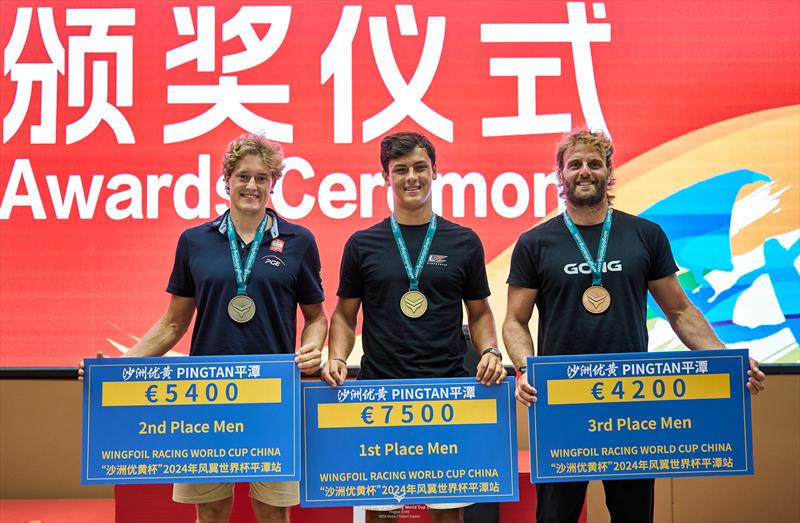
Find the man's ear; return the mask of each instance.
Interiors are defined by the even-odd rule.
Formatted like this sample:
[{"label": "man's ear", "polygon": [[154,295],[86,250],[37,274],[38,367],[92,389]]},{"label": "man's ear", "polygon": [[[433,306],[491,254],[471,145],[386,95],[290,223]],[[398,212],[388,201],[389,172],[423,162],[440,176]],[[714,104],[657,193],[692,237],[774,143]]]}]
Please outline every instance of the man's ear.
[{"label": "man's ear", "polygon": [[385,171],[383,171],[382,174],[384,181],[384,185],[388,187],[390,186],[389,178],[389,174]]}]

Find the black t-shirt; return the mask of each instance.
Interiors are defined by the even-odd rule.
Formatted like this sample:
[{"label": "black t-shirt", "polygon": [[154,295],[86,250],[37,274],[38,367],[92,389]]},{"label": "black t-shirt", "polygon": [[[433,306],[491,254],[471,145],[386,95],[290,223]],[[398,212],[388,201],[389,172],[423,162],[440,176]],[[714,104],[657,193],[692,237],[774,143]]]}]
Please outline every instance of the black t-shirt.
[{"label": "black t-shirt", "polygon": [[[539,311],[538,355],[628,352],[646,352],[648,344],[646,313],[648,282],[665,277],[677,271],[668,240],[660,226],[647,220],[614,209],[612,225],[601,283],[611,294],[611,305],[607,311],[598,315],[586,311],[581,302],[582,294],[592,283],[592,274],[560,215],[522,234],[513,252],[508,283],[515,286],[537,289],[536,305]],[[577,226],[591,254],[596,257],[602,224]]]},{"label": "black t-shirt", "polygon": [[[249,322],[242,324],[234,322],[227,314],[228,301],[237,295],[237,286],[227,233],[227,212],[213,221],[184,231],[178,242],[173,269],[166,292],[183,297],[192,297],[196,300],[197,311],[190,349],[191,355],[228,355],[293,353],[295,349],[297,305],[321,303],[324,299],[320,275],[320,259],[314,236],[306,228],[287,222],[268,210],[273,216],[273,227],[266,230],[247,284],[247,293],[256,303],[256,314]],[[246,260],[252,243],[245,245],[239,237],[240,259]]]},{"label": "black t-shirt", "polygon": [[[437,217],[437,229],[419,281],[419,289],[428,299],[428,310],[419,318],[408,318],[400,310],[400,299],[409,289],[409,281],[391,230],[390,220],[387,218],[370,228],[356,232],[349,239],[344,249],[337,295],[342,298],[360,298],[363,312],[362,344],[364,353],[359,379],[384,379],[467,376],[463,361],[467,344],[462,333],[462,300],[476,300],[488,297],[490,293],[485,270],[483,246],[474,231]],[[416,262],[428,225],[400,225],[413,265]]]}]

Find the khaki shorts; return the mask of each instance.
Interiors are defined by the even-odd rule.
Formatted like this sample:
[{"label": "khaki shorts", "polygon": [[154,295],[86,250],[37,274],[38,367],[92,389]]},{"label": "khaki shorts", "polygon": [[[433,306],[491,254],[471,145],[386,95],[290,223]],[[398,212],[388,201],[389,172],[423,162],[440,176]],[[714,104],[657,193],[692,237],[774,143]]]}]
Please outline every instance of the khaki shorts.
[{"label": "khaki shorts", "polygon": [[[440,510],[463,508],[475,504],[471,502],[466,503],[434,503],[426,505],[429,509]],[[374,505],[372,506],[363,506],[362,508],[366,510],[384,512],[402,509],[403,505]]]},{"label": "khaki shorts", "polygon": [[[173,501],[180,503],[193,504],[209,503],[219,501],[233,497],[235,483],[175,483],[173,489]],[[250,497],[262,503],[276,507],[287,507],[299,504],[299,482],[251,482],[250,487]]]}]

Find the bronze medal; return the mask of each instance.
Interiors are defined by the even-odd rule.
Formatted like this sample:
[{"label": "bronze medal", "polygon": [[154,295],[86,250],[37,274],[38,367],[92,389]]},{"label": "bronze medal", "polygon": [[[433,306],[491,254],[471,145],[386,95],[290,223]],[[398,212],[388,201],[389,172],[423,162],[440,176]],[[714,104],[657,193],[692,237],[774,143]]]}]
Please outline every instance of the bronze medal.
[{"label": "bronze medal", "polygon": [[228,308],[228,313],[231,319],[238,323],[246,323],[254,317],[256,309],[254,301],[248,295],[237,295],[229,301]]},{"label": "bronze medal", "polygon": [[426,312],[428,305],[427,298],[421,292],[414,290],[408,290],[402,297],[400,301],[400,308],[404,315],[410,318],[417,318],[422,316]]},{"label": "bronze medal", "polygon": [[598,285],[593,285],[585,290],[582,296],[582,304],[587,311],[593,314],[600,314],[606,311],[609,307],[611,303],[611,296],[607,289]]}]

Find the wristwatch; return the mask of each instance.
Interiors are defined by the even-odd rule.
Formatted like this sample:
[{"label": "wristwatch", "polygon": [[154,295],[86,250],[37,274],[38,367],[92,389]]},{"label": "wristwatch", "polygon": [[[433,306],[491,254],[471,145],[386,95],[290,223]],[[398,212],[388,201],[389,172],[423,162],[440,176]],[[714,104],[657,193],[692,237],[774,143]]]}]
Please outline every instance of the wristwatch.
[{"label": "wristwatch", "polygon": [[494,347],[488,347],[481,352],[481,356],[485,355],[489,353],[501,359],[502,361],[502,354],[498,348]]}]

